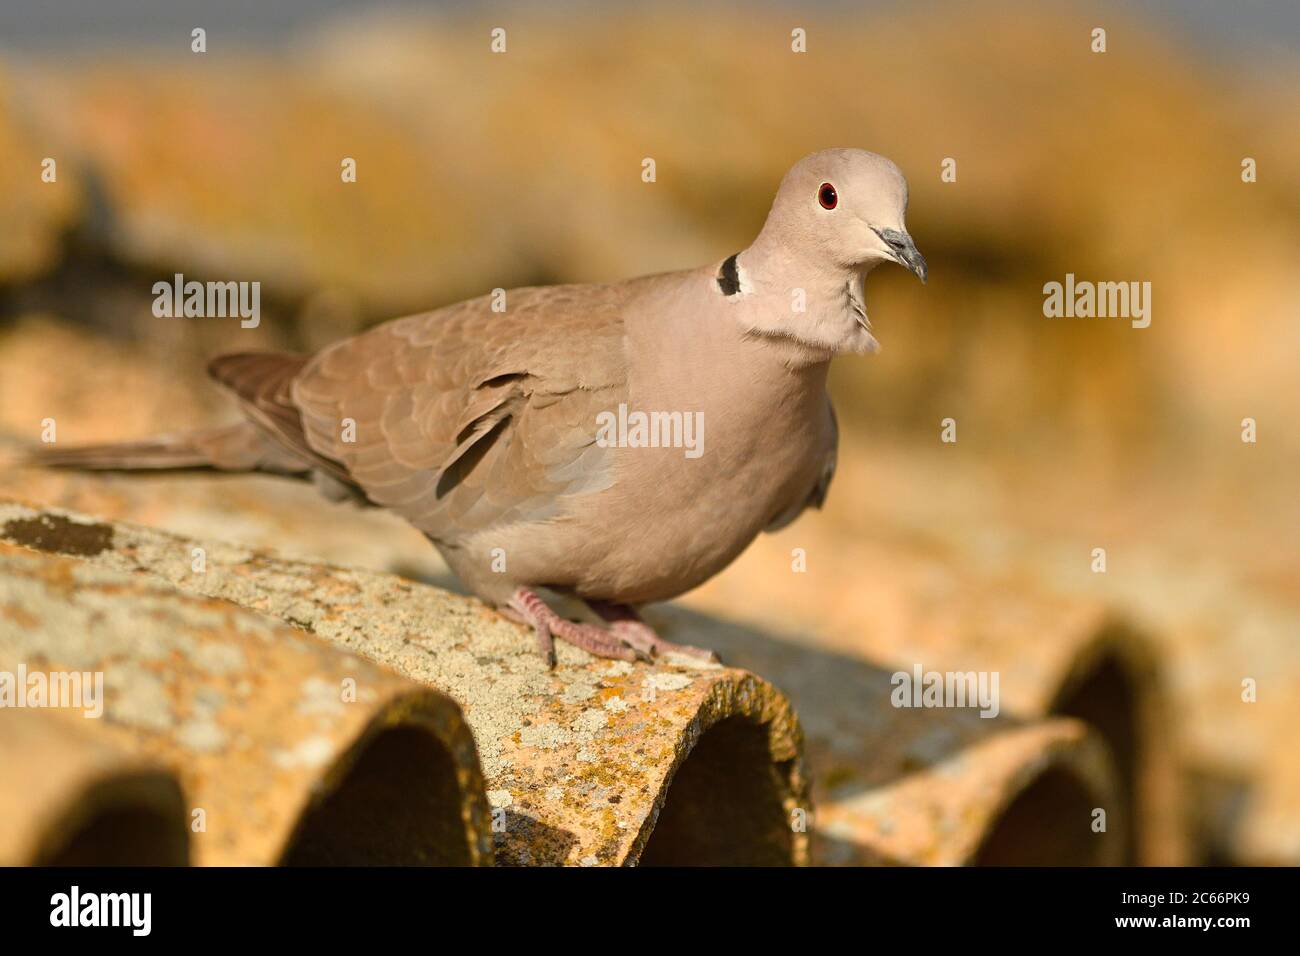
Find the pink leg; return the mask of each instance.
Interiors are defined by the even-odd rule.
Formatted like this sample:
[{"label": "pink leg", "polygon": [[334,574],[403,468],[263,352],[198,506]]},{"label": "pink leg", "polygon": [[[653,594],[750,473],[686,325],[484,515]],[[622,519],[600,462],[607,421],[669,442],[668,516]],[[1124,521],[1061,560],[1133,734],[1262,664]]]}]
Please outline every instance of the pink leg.
[{"label": "pink leg", "polygon": [[720,662],[718,654],[708,649],[674,643],[660,637],[652,627],[641,619],[631,606],[601,602],[588,602],[593,610],[610,624],[610,632],[628,644],[645,654],[658,657],[670,653],[676,653],[714,663]]},{"label": "pink leg", "polygon": [[587,651],[597,657],[632,661],[639,659],[650,660],[650,654],[640,651],[611,632],[597,625],[573,622],[557,614],[534,591],[519,587],[505,607],[534,628],[538,648],[549,668],[555,666],[554,638],[557,638]]}]

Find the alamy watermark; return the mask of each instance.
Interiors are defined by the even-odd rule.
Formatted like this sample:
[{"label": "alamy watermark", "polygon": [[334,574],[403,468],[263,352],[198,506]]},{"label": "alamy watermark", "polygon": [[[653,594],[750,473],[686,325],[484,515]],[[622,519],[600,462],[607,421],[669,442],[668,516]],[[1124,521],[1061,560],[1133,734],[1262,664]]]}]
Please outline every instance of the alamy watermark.
[{"label": "alamy watermark", "polygon": [[51,910],[49,921],[52,927],[116,927],[129,928],[136,937],[148,936],[151,932],[152,893],[146,892],[82,892],[79,886],[74,884],[67,893],[55,893],[50,899]]},{"label": "alamy watermark", "polygon": [[596,444],[600,447],[643,448],[683,448],[686,459],[700,458],[704,449],[704,427],[703,412],[630,411],[625,403],[620,403],[616,411],[603,411],[598,414]]},{"label": "alamy watermark", "polygon": [[917,663],[911,673],[904,671],[895,672],[891,678],[891,704],[897,708],[979,708],[980,718],[994,718],[1000,711],[999,672],[950,672],[926,671]]},{"label": "alamy watermark", "polygon": [[49,672],[29,671],[24,663],[19,663],[16,672],[0,671],[0,709],[44,708],[57,709],[81,709],[86,719],[97,719],[103,715],[104,672],[57,671]]},{"label": "alamy watermark", "polygon": [[1076,281],[1074,273],[1066,273],[1065,282],[1049,281],[1043,287],[1044,300],[1043,315],[1050,318],[1068,317],[1129,318],[1133,328],[1147,328],[1151,322],[1151,281],[1107,282]]},{"label": "alamy watermark", "polygon": [[176,273],[172,282],[160,281],[153,284],[152,291],[155,297],[152,310],[157,318],[179,317],[239,317],[242,328],[256,328],[260,323],[260,282],[256,281],[185,281],[183,274]]}]

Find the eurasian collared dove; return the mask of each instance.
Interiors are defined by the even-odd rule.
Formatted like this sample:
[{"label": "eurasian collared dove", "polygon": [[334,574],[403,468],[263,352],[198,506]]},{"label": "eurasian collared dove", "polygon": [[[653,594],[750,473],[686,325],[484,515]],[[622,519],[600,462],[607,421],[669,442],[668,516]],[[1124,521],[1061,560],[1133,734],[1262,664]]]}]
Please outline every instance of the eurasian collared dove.
[{"label": "eurasian collared dove", "polygon": [[[688,592],[727,566],[760,531],[782,526],[823,501],[835,467],[837,429],[825,382],[835,354],[876,350],[862,298],[864,276],[880,261],[897,261],[925,281],[927,265],[906,231],[907,182],[891,160],[859,149],[831,149],[805,156],[785,175],[763,229],[748,249],[705,267],[608,284],[523,288],[488,296],[385,323],[309,356],[245,352],[216,358],[209,373],[238,398],[246,420],[237,425],[142,443],[46,450],[37,457],[48,465],[116,469],[199,467],[299,475],[400,514],[429,538],[463,582],[484,599],[533,627],[542,654],[553,663],[555,637],[602,657],[633,659],[674,652],[710,654],[662,640],[632,609]],[[607,624],[573,622],[554,612],[536,592],[542,588],[578,597]]]}]

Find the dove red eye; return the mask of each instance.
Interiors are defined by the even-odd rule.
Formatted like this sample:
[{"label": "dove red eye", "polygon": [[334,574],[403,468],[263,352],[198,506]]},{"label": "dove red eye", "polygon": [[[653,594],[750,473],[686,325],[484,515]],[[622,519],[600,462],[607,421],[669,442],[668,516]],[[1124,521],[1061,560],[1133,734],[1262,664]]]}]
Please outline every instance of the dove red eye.
[{"label": "dove red eye", "polygon": [[822,183],[819,189],[818,196],[821,206],[826,209],[830,210],[836,207],[838,200],[838,196],[834,186],[829,183]]}]

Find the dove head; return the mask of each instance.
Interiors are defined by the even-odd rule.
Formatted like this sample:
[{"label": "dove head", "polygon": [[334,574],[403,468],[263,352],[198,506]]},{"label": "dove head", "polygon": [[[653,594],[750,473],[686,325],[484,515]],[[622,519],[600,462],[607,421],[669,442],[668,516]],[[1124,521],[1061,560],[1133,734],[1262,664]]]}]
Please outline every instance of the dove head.
[{"label": "dove head", "polygon": [[909,187],[899,168],[886,157],[860,149],[828,149],[804,157],[785,174],[761,233],[749,250],[741,255],[740,265],[772,293],[798,288],[807,294],[806,312],[765,315],[753,323],[756,331],[783,334],[833,352],[876,349],[861,297],[864,276],[883,261],[899,264],[925,282],[929,269],[905,227]]},{"label": "dove head", "polygon": [[830,149],[811,154],[794,165],[782,181],[764,229],[785,240],[791,252],[820,259],[835,268],[861,272],[881,262],[897,262],[925,281],[928,272],[925,261],[906,231],[905,220],[908,201],[908,184],[896,164],[881,155],[858,149]]}]

